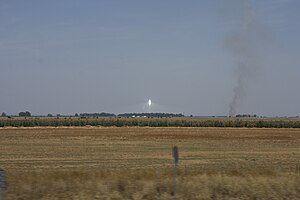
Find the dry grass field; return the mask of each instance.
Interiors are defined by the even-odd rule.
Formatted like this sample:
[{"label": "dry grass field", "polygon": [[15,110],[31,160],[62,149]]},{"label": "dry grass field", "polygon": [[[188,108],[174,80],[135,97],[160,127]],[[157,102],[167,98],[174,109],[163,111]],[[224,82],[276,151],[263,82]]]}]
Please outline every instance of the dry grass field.
[{"label": "dry grass field", "polygon": [[172,180],[172,168],[171,149],[173,145],[178,145],[180,158],[177,173],[177,199],[300,199],[300,129],[212,128],[169,128],[129,127],[66,127],[52,128],[39,127],[35,128],[0,128],[0,168],[5,169],[7,174],[7,184],[6,199],[28,199],[32,200],[39,199],[49,200],[63,199],[173,199]]}]

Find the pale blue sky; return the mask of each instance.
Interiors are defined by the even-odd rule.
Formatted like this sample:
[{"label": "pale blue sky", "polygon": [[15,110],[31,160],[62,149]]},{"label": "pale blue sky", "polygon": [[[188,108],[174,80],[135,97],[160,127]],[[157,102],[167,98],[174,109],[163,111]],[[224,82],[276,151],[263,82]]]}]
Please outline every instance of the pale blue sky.
[{"label": "pale blue sky", "polygon": [[[147,112],[145,105],[150,97],[153,103],[151,112],[169,112],[199,115],[228,115],[238,78],[237,63],[251,56],[249,66],[255,63],[255,67],[247,67],[247,74],[240,77],[244,79],[243,94],[236,107],[236,113],[252,113],[269,116],[291,116],[300,115],[300,68],[299,64],[300,58],[300,1],[296,0],[176,0],[153,0],[149,1],[133,0],[27,0],[0,0],[0,112],[12,114],[28,110],[35,114],[71,114],[85,112]],[[248,18],[243,15],[249,11],[252,22],[246,34],[241,33]],[[252,53],[240,55],[240,44]],[[251,57],[254,53],[255,62]]]}]

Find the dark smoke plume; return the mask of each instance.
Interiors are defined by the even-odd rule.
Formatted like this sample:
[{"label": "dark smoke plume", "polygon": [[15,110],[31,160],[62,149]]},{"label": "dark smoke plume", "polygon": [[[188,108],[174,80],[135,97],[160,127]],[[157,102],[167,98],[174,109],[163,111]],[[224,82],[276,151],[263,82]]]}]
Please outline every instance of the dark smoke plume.
[{"label": "dark smoke plume", "polygon": [[235,60],[236,64],[235,63],[237,81],[233,91],[234,95],[229,107],[229,116],[236,116],[238,108],[246,94],[246,85],[248,80],[256,76],[259,70],[260,66],[259,51],[259,47],[264,38],[263,29],[257,21],[251,0],[234,0],[230,1],[225,2],[231,2],[227,5],[229,9],[232,19],[229,33],[226,36],[224,42],[225,48],[231,52]]}]

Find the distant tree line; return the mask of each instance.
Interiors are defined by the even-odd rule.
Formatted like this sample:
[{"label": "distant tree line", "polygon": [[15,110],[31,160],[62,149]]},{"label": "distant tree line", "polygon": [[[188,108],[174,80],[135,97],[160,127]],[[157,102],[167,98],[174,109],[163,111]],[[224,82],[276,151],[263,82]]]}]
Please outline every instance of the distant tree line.
[{"label": "distant tree line", "polygon": [[247,117],[245,118],[249,117],[247,118],[254,117],[254,118],[258,116],[255,114],[252,115],[248,114],[237,114],[236,117],[241,117],[239,118],[243,117]]},{"label": "distant tree line", "polygon": [[[143,117],[162,118],[180,117],[184,117],[184,115],[183,114],[165,113],[130,113],[118,114],[118,115],[111,113],[102,112],[100,113],[79,113],[81,114],[75,113],[75,115],[73,116],[78,117],[117,117],[128,117],[126,118],[133,117]],[[20,112],[18,115],[18,116],[23,117],[28,117],[32,116],[30,112],[28,111],[24,112]],[[49,114],[45,115],[48,117],[53,117],[53,115],[49,113]],[[4,117],[8,116],[3,112],[1,116]],[[62,115],[58,114],[55,116],[59,117]]]},{"label": "distant tree line", "polygon": [[[184,117],[184,115],[183,114],[165,113],[128,113],[120,114],[116,115],[112,113],[107,113],[103,112],[101,113],[82,113],[78,116],[83,117],[125,117],[129,118],[140,117],[144,117],[161,118],[179,117]],[[77,114],[74,115],[77,116]]]},{"label": "distant tree line", "polygon": [[[24,111],[26,112],[19,112],[18,116],[23,117],[30,117],[31,115],[32,114],[28,111]],[[1,115],[1,117],[10,117],[4,112],[2,112]]]},{"label": "distant tree line", "polygon": [[128,126],[138,126],[142,127],[146,126],[153,127],[231,127],[264,128],[300,128],[300,120],[241,120],[237,119],[231,120],[190,120],[187,118],[178,119],[180,118],[120,118],[116,117],[110,118],[85,118],[63,117],[48,118],[46,117],[36,118],[38,117],[33,117],[29,118],[0,118],[0,127],[12,126],[13,127],[23,127],[46,126],[52,126],[56,127],[63,126],[106,126],[104,127],[115,126],[119,127]]},{"label": "distant tree line", "polygon": [[184,117],[184,115],[182,114],[166,113],[123,113],[125,114],[120,114],[117,116],[122,117],[145,117],[162,118],[179,117]]},{"label": "distant tree line", "polygon": [[[100,112],[102,113],[80,113],[80,117],[114,117],[117,115],[110,113]],[[75,115],[76,117],[76,114]]]},{"label": "distant tree line", "polygon": [[20,112],[19,115],[21,117],[30,117],[31,115],[32,114],[28,111],[24,112]]}]

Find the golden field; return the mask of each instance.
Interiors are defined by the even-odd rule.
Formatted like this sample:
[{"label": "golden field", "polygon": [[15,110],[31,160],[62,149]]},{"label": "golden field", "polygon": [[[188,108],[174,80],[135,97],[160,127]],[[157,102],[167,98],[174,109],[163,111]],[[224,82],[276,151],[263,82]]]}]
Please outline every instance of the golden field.
[{"label": "golden field", "polygon": [[0,128],[0,167],[6,170],[7,176],[7,184],[6,199],[125,199],[173,199],[173,189],[171,149],[173,145],[178,145],[180,158],[177,171],[177,199],[300,199],[300,129],[234,128],[187,128],[123,127],[49,127],[15,128]]}]

